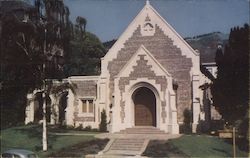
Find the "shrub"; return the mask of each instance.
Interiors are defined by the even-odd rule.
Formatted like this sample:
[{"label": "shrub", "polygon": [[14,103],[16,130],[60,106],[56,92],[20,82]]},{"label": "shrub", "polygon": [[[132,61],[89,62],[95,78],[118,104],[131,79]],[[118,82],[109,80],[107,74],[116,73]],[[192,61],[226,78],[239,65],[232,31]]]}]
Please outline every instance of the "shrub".
[{"label": "shrub", "polygon": [[67,124],[66,129],[71,130],[75,129],[76,128],[72,125],[68,125]]},{"label": "shrub", "polygon": [[95,132],[97,132],[100,131],[96,128],[94,128],[90,131]]},{"label": "shrub", "polygon": [[99,131],[102,132],[106,132],[107,130],[107,117],[106,112],[103,108],[103,111],[101,113],[101,121],[99,125]]},{"label": "shrub", "polygon": [[192,113],[189,109],[185,109],[183,112],[184,120],[182,125],[180,125],[180,132],[183,133],[188,134],[192,133],[191,125],[192,119]]},{"label": "shrub", "polygon": [[92,127],[89,125],[85,127],[84,130],[85,131],[92,131]]},{"label": "shrub", "polygon": [[74,129],[78,130],[83,130],[83,125],[81,123],[79,126]]}]

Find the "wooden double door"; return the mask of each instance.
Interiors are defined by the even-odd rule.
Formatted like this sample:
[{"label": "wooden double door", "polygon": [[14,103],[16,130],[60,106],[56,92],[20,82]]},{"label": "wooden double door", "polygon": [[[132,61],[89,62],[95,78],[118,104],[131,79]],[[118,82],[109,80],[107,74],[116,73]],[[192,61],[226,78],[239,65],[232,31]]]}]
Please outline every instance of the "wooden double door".
[{"label": "wooden double door", "polygon": [[136,90],[133,95],[134,106],[135,108],[135,126],[156,126],[156,98],[153,92],[149,89],[145,87],[141,87]]}]

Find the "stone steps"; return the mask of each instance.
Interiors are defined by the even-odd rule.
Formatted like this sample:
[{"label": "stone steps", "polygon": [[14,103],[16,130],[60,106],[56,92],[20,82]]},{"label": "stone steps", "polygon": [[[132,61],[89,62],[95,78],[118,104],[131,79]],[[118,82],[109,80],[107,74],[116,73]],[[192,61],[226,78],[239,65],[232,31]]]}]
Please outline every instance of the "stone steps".
[{"label": "stone steps", "polygon": [[161,130],[154,127],[146,127],[142,126],[142,127],[126,128],[128,129],[122,130],[119,132],[117,133],[122,134],[166,134],[165,132]]},{"label": "stone steps", "polygon": [[118,139],[116,140],[115,140],[113,144],[110,148],[110,150],[118,150],[122,149],[127,150],[136,150],[140,149],[142,144],[144,143],[144,139]]},{"label": "stone steps", "polygon": [[144,139],[130,139],[122,138],[120,139],[115,139],[109,148],[104,154],[107,155],[137,155],[142,152],[141,151],[144,146],[146,140]]},{"label": "stone steps", "polygon": [[114,138],[112,138],[106,146],[104,150],[98,153],[98,157],[127,157],[140,156],[146,148],[147,145],[150,139],[146,137],[151,136],[156,136],[153,138],[163,138],[161,137],[167,138],[167,133],[155,127],[147,126],[137,126],[132,128],[128,128],[119,132],[112,134]]}]

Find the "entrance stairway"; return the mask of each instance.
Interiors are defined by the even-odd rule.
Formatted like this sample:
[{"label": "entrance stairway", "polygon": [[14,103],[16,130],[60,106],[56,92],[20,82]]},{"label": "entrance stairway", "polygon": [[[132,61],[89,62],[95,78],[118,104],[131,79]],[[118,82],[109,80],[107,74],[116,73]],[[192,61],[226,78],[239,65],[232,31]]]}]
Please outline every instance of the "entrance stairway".
[{"label": "entrance stairway", "polygon": [[167,133],[155,127],[149,126],[135,126],[137,127],[130,128],[124,129],[126,130],[121,130],[121,131],[117,133],[119,134],[165,134]]},{"label": "entrance stairway", "polygon": [[111,140],[111,144],[109,148],[105,153],[104,151],[104,155],[109,156],[107,155],[120,157],[125,156],[131,156],[140,155],[145,149],[148,143],[148,140],[144,139],[139,139],[123,138],[119,138],[121,139],[116,139],[112,141]]},{"label": "entrance stairway", "polygon": [[99,152],[99,154],[94,156],[99,158],[124,157],[130,157],[139,156],[143,153],[147,146],[151,138],[152,139],[163,138],[163,137],[167,138],[168,134],[161,130],[155,127],[147,126],[137,126],[132,128],[128,128],[119,132],[112,134],[111,134],[109,143],[108,143],[103,151]]}]

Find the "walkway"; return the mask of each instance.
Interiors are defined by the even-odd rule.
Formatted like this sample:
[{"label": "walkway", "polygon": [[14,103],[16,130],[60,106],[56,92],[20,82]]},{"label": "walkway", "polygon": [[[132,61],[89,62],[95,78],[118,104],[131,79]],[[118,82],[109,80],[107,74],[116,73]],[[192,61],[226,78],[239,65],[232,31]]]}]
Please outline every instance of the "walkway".
[{"label": "walkway", "polygon": [[119,157],[141,157],[143,156],[139,156],[144,152],[150,140],[166,140],[180,137],[182,135],[171,135],[164,132],[154,127],[135,127],[133,128],[129,128],[113,134],[109,133],[105,133],[96,135],[97,136],[94,137],[103,139],[105,138],[109,138],[110,140],[106,146],[103,151],[99,152],[98,155],[89,155],[85,157],[89,158],[103,158],[114,157],[112,158]]}]

